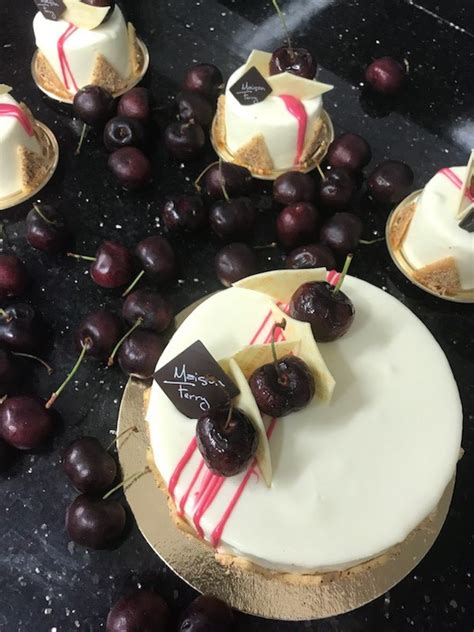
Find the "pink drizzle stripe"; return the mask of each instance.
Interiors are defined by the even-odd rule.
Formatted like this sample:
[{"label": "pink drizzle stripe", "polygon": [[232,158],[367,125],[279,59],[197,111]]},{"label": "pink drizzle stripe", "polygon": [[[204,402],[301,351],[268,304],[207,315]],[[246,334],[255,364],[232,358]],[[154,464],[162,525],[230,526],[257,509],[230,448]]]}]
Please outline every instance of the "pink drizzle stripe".
[{"label": "pink drizzle stripe", "polygon": [[[449,168],[445,168],[438,172],[446,176],[457,188],[461,190],[464,184],[460,178]],[[467,188],[465,194],[466,197],[472,202],[474,202],[474,196],[471,192],[469,188]]]},{"label": "pink drizzle stripe", "polygon": [[0,117],[5,116],[16,118],[21,125],[25,131],[29,136],[33,136],[34,134],[33,128],[29,119],[26,115],[24,111],[17,105],[9,104],[0,104]]},{"label": "pink drizzle stripe", "polygon": [[189,498],[191,492],[195,484],[201,473],[204,466],[204,461],[201,462],[192,479],[191,482],[182,498],[179,505],[178,514],[182,518],[184,515],[184,510],[187,502]]},{"label": "pink drizzle stripe", "polygon": [[64,48],[66,42],[69,37],[79,29],[72,24],[69,24],[65,32],[58,38],[57,46],[59,61],[64,85],[69,90],[70,87],[69,78],[75,91],[79,90],[77,84],[71,70]]},{"label": "pink drizzle stripe", "polygon": [[278,95],[283,101],[288,112],[296,119],[297,125],[297,144],[296,153],[294,161],[295,166],[300,163],[303,152],[308,120],[308,118],[306,110],[301,100],[291,95]]}]

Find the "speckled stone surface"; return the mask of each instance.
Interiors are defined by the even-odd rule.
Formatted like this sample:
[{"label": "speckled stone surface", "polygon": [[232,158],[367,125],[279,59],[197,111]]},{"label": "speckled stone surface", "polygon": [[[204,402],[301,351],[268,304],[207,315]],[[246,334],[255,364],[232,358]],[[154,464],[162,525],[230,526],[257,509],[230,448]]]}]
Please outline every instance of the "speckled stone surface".
[{"label": "speckled stone surface", "polygon": [[[321,64],[320,79],[336,86],[325,102],[338,132],[348,130],[363,134],[371,142],[374,156],[370,168],[384,158],[404,159],[415,169],[417,189],[440,167],[464,163],[474,142],[472,75],[474,48],[474,10],[471,0],[294,0],[282,3],[298,42],[313,50]],[[115,551],[90,552],[71,543],[64,531],[64,513],[75,494],[59,468],[60,450],[80,434],[92,434],[107,442],[111,440],[125,379],[117,369],[108,370],[89,361],[56,406],[65,423],[50,452],[24,455],[0,482],[0,631],[5,632],[59,632],[104,630],[108,607],[130,586],[155,584],[176,613],[193,598],[194,593],[155,556],[131,521],[128,537]],[[283,632],[303,631],[332,632],[470,631],[474,629],[473,577],[474,541],[473,442],[474,438],[473,345],[474,306],[442,302],[416,289],[396,270],[383,243],[361,247],[352,267],[352,273],[384,289],[407,305],[428,326],[445,351],[459,385],[465,413],[463,446],[466,452],[459,466],[453,505],[437,543],[414,572],[389,593],[358,611],[325,621],[292,623],[267,621],[239,615],[239,630]],[[154,186],[139,194],[123,193],[106,170],[106,156],[99,139],[90,134],[79,157],[73,154],[81,128],[68,109],[52,103],[35,88],[30,75],[30,62],[34,49],[31,21],[35,11],[32,0],[3,0],[0,4],[0,82],[15,86],[15,96],[26,101],[36,115],[53,128],[60,142],[61,156],[59,171],[37,199],[46,202],[59,202],[76,234],[76,251],[91,254],[103,238],[119,239],[131,247],[142,237],[160,229],[159,208],[165,194],[191,189],[191,182],[213,154],[185,167],[167,158],[160,145],[158,132],[153,146]],[[271,3],[246,0],[141,0],[122,4],[151,51],[151,68],[145,82],[152,88],[160,108],[155,115],[163,120],[187,65],[199,60],[215,62],[227,76],[253,47],[271,49],[282,41]],[[28,299],[42,313],[51,346],[44,352],[57,371],[51,379],[35,368],[25,387],[46,397],[74,359],[73,329],[81,317],[100,304],[119,309],[119,293],[98,289],[89,278],[87,266],[69,259],[47,257],[26,246],[22,219],[30,206],[25,204],[1,215],[1,250],[14,250],[25,260],[33,280]],[[167,291],[177,310],[219,287],[213,271],[213,258],[218,246],[210,236],[175,241],[182,267],[179,282]],[[361,90],[362,69],[372,58],[388,53],[407,61],[411,77],[401,97],[381,104]],[[362,198],[358,209],[364,219],[366,240],[382,234],[387,213]],[[254,244],[266,243],[274,239],[274,210],[263,195]],[[283,265],[280,251],[260,251],[262,269]]]}]

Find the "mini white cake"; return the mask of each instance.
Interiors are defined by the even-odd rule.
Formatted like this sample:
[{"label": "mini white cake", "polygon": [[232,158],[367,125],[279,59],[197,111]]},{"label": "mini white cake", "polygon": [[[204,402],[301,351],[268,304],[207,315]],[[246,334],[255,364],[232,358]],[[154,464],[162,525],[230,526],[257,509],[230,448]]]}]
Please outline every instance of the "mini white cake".
[{"label": "mini white cake", "polygon": [[[355,321],[346,336],[318,347],[337,384],[331,402],[323,404],[315,398],[308,407],[275,422],[264,419],[268,431],[272,427],[269,442],[274,479],[268,488],[255,465],[243,474],[223,479],[210,476],[194,443],[196,421],[180,414],[158,385],[154,382],[147,417],[154,463],[166,488],[172,486],[174,503],[195,534],[195,528],[219,553],[237,556],[270,570],[299,573],[342,570],[377,556],[403,541],[436,507],[455,472],[460,448],[462,413],[457,387],[445,356],[427,329],[405,306],[381,290],[358,279],[347,277],[343,288],[355,305]],[[216,359],[227,358],[247,345],[267,341],[274,319],[267,317],[275,304],[270,297],[257,291],[235,287],[213,295],[192,312],[176,332],[159,361],[158,367],[164,366],[195,341],[200,339]]]},{"label": "mini white cake", "polygon": [[[474,290],[474,232],[469,232],[459,226],[460,220],[456,215],[459,205],[461,189],[468,167],[453,167],[440,170],[426,185],[416,202],[415,208],[401,245],[401,249],[405,257],[414,269],[416,278],[434,287],[449,285],[441,279],[450,277],[449,286],[444,288],[447,293],[454,293],[460,290]],[[472,195],[468,192],[464,199],[463,206],[472,205]]]},{"label": "mini white cake", "polygon": [[[322,128],[322,121],[321,117],[323,109],[322,93],[329,90],[333,87],[286,73],[270,76],[269,65],[272,54],[259,51],[253,51],[244,65],[239,68],[232,74],[227,83],[224,96],[219,99],[218,116],[219,124],[218,133],[222,141],[237,163],[263,174],[273,171],[297,169],[302,168],[315,151]],[[232,88],[241,77],[252,67],[256,68],[272,89],[271,93],[263,100],[250,105],[241,103],[232,92]]]},{"label": "mini white cake", "polygon": [[18,103],[8,92],[6,87],[0,85],[0,200],[26,191],[32,187],[37,175],[35,171],[41,169],[42,151],[34,125],[34,120],[30,113],[23,105]]},{"label": "mini white cake", "polygon": [[39,11],[34,19],[33,25],[37,46],[41,55],[39,64],[40,78],[45,81],[46,86],[60,88],[67,94],[73,95],[82,87],[89,84],[101,85],[113,93],[125,86],[134,69],[137,53],[133,27],[127,25],[120,9],[117,5],[108,19],[92,30],[77,27],[63,19],[55,20],[48,19]]}]

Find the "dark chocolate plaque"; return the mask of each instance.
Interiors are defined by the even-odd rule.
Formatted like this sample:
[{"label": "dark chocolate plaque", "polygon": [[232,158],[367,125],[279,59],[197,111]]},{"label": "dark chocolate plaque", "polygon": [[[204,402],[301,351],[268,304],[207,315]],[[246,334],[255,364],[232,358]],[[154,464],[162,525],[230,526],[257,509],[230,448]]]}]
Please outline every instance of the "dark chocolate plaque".
[{"label": "dark chocolate plaque", "polygon": [[246,72],[231,86],[230,91],[242,105],[253,105],[262,101],[272,92],[272,89],[263,76],[257,69],[256,67],[252,67]]},{"label": "dark chocolate plaque", "polygon": [[196,419],[209,409],[226,403],[239,394],[239,391],[209,352],[201,341],[196,341],[154,374],[154,378],[157,383],[180,412],[190,418]]},{"label": "dark chocolate plaque", "polygon": [[38,9],[43,15],[47,19],[56,21],[59,20],[66,9],[65,5],[62,0],[34,0],[35,3]]}]

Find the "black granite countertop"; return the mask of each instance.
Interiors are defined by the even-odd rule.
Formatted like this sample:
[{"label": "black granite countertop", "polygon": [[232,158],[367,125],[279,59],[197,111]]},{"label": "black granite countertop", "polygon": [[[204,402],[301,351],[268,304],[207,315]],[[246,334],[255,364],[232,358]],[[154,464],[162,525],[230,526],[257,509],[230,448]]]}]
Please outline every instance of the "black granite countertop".
[{"label": "black granite countertop", "polygon": [[[368,137],[375,155],[369,168],[384,158],[403,159],[415,169],[417,189],[440,167],[465,163],[474,141],[474,98],[471,79],[474,59],[474,7],[471,0],[289,0],[282,3],[298,41],[313,50],[322,67],[319,78],[336,86],[325,104],[338,131],[353,131]],[[51,451],[23,455],[0,482],[0,631],[5,632],[62,632],[103,630],[108,608],[125,589],[153,582],[176,612],[191,600],[195,593],[159,560],[133,525],[126,540],[114,551],[94,552],[70,543],[63,527],[65,509],[75,495],[58,466],[61,449],[80,434],[92,434],[107,442],[112,438],[125,379],[117,369],[108,370],[89,361],[57,404],[64,423]],[[240,630],[286,632],[309,630],[320,632],[474,631],[474,508],[474,436],[473,345],[474,306],[443,302],[415,288],[395,269],[384,243],[361,247],[350,272],[396,296],[426,324],[445,351],[459,386],[465,414],[463,444],[466,453],[459,465],[454,500],[444,528],[429,554],[406,579],[384,596],[355,612],[318,622],[271,622],[239,615]],[[122,192],[106,169],[106,156],[98,139],[90,134],[79,157],[73,154],[81,128],[68,109],[53,103],[36,89],[29,70],[34,47],[31,23],[35,10],[32,0],[2,0],[0,7],[0,82],[15,86],[15,97],[26,101],[35,114],[54,130],[60,145],[60,167],[50,184],[38,195],[38,200],[60,204],[76,234],[76,251],[91,254],[102,239],[111,237],[132,247],[141,237],[160,229],[159,207],[165,193],[188,190],[206,159],[184,166],[166,157],[158,138],[153,153],[154,185],[136,194]],[[197,61],[215,62],[227,77],[252,48],[271,49],[282,40],[270,0],[140,0],[121,3],[151,52],[151,67],[144,84],[152,89],[159,106],[169,105],[187,66]],[[0,250],[14,250],[25,261],[34,283],[28,298],[45,319],[45,335],[53,341],[46,355],[57,371],[53,380],[36,370],[28,387],[45,397],[76,356],[71,336],[79,319],[94,307],[107,305],[116,310],[120,304],[118,292],[102,290],[91,282],[86,266],[69,259],[48,257],[26,246],[23,221],[29,203],[0,214]],[[213,270],[214,238],[207,236],[175,242],[182,266],[179,283],[167,291],[177,311],[220,287]],[[363,68],[372,58],[388,54],[408,61],[411,76],[401,96],[386,104],[375,102],[361,90]],[[383,233],[387,212],[367,205],[360,208],[367,240]],[[261,211],[255,244],[273,239],[272,209]],[[282,265],[282,255],[279,251],[260,251],[262,269]]]}]

